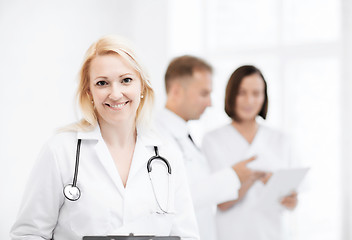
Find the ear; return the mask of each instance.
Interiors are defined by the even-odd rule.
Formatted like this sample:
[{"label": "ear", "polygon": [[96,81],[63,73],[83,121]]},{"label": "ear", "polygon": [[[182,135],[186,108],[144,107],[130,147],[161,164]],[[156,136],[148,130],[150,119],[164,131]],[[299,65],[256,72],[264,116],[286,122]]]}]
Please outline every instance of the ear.
[{"label": "ear", "polygon": [[89,100],[92,100],[93,98],[90,90],[89,88],[86,92],[86,94]]},{"label": "ear", "polygon": [[174,96],[179,97],[183,95],[185,90],[184,87],[180,81],[175,81],[175,83],[174,81],[170,87],[169,94],[170,95]]}]

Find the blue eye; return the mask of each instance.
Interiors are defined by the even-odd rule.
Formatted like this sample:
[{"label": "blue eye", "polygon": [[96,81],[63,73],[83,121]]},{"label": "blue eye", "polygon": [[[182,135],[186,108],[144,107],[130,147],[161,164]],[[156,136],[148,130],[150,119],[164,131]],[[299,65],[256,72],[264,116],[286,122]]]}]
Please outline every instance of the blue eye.
[{"label": "blue eye", "polygon": [[121,81],[124,83],[129,83],[133,80],[130,78],[125,78]]},{"label": "blue eye", "polygon": [[104,86],[108,84],[106,81],[100,80],[102,81],[99,81],[95,84],[99,86]]}]

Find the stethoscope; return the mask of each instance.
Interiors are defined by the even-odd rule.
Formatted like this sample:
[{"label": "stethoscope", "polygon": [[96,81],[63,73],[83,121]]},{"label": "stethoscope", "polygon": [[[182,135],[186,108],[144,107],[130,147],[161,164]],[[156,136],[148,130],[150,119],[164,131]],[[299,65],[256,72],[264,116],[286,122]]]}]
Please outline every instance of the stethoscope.
[{"label": "stethoscope", "polygon": [[[71,201],[76,201],[80,198],[81,194],[81,190],[80,189],[77,185],[78,170],[79,166],[80,151],[81,143],[81,139],[78,139],[76,153],[76,157],[74,175],[72,184],[68,184],[64,187],[63,192],[65,198]],[[168,188],[167,205],[166,209],[168,209],[169,201],[168,203],[169,198],[170,188],[170,183],[171,167],[169,163],[166,159],[159,155],[158,148],[157,146],[154,146],[155,156],[153,156],[148,160],[147,165],[147,169],[153,192],[155,198],[158,206],[162,212],[163,213],[168,213],[168,211],[163,208],[162,207],[159,202],[157,197],[156,194],[153,182],[151,177],[152,167],[152,163],[154,160],[158,160],[163,162],[166,165],[168,174]]]}]

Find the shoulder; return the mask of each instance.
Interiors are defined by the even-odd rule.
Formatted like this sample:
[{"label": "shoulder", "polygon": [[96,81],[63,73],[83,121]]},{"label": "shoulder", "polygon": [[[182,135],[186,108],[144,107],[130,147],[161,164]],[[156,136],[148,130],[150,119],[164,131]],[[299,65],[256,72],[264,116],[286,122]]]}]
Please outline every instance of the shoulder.
[{"label": "shoulder", "polygon": [[63,133],[57,133],[53,135],[50,139],[48,139],[41,149],[41,150],[35,162],[33,167],[33,171],[37,174],[44,169],[47,171],[55,171],[56,168],[60,173],[62,168],[66,166],[67,159],[70,159],[66,156],[71,155],[71,151],[74,155],[74,153],[76,146],[74,142],[76,138],[77,133],[71,132],[67,132]]},{"label": "shoulder", "polygon": [[266,137],[271,139],[274,140],[281,142],[288,142],[290,138],[289,135],[290,134],[285,133],[285,132],[273,127],[267,125],[261,124],[260,123],[260,128],[263,133]]},{"label": "shoulder", "polygon": [[44,144],[44,145],[41,150],[40,158],[42,158],[47,159],[44,161],[49,161],[49,158],[50,159],[61,162],[65,159],[72,155],[76,151],[77,141],[77,132],[60,132],[55,134]]},{"label": "shoulder", "polygon": [[160,155],[163,155],[168,157],[172,159],[176,158],[176,159],[180,157],[181,156],[177,148],[176,149],[176,145],[173,141],[173,139],[157,130],[154,128],[150,128],[152,129],[139,129],[138,132],[139,137],[145,146],[157,146],[159,150]]},{"label": "shoulder", "polygon": [[225,148],[224,147],[224,143],[228,142],[229,140],[227,139],[232,138],[231,135],[233,132],[232,125],[228,124],[223,126],[222,126],[209,132],[203,137],[201,146],[202,150],[205,155],[208,155],[212,153],[217,153],[222,150],[219,149]]},{"label": "shoulder", "polygon": [[205,134],[203,140],[216,139],[222,138],[233,131],[232,126],[229,124],[225,124],[227,125],[222,126],[211,131]]},{"label": "shoulder", "polygon": [[47,141],[46,146],[51,149],[58,149],[70,144],[71,145],[72,143],[77,141],[77,132],[59,132],[54,135]]}]

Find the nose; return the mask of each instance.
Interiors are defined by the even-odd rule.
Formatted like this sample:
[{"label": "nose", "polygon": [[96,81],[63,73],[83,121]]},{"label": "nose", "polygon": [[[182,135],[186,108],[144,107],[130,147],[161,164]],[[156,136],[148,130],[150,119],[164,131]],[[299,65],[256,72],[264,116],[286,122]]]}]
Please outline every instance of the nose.
[{"label": "nose", "polygon": [[122,90],[117,84],[112,84],[111,88],[110,89],[109,98],[112,100],[116,101],[120,99],[123,95]]},{"label": "nose", "polygon": [[207,104],[207,108],[208,107],[212,106],[212,101],[211,96],[209,96]]},{"label": "nose", "polygon": [[248,94],[247,94],[245,99],[247,104],[249,104],[253,103],[254,99],[254,97],[252,95]]}]

